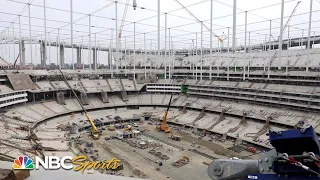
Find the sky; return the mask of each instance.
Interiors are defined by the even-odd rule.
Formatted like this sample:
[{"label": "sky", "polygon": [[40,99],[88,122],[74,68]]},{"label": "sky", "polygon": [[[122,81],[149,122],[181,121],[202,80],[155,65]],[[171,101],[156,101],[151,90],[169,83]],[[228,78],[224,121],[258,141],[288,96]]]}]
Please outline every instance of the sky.
[{"label": "sky", "polygon": [[[31,2],[30,8],[31,24],[31,35],[33,39],[45,39],[44,16],[44,1],[46,4],[46,18],[47,34],[46,39],[52,41],[56,41],[58,37],[58,28],[60,42],[69,44],[71,43],[70,10],[70,0],[5,0],[0,0],[0,37],[7,39],[9,29],[9,39],[13,37],[13,29],[15,39],[20,39],[19,26],[19,19],[17,15],[23,12],[20,17],[21,27],[21,37],[24,39],[29,39],[29,26],[28,9],[21,11],[26,7],[26,3]],[[114,0],[73,0],[73,43],[78,44],[89,45],[89,14],[91,14],[91,42],[92,46],[98,46],[108,47],[110,43],[111,35],[113,36],[113,47],[115,47],[116,41],[116,20],[116,8]],[[250,33],[250,44],[259,44],[269,39],[269,32],[270,20],[272,20],[272,35],[276,40],[280,34],[281,0],[237,0],[237,24],[236,31],[237,45],[245,45],[245,11],[247,11],[247,44],[249,44],[249,31]],[[158,23],[157,16],[158,0],[136,0],[138,7],[135,11],[132,6],[133,0],[129,0],[129,5],[123,28],[121,43],[121,47],[134,48],[134,21],[135,23],[136,38],[135,49],[151,49],[155,50],[157,47],[157,28]],[[197,43],[197,47],[201,48],[201,24],[174,0],[160,0],[160,10],[161,14],[160,21],[160,39],[161,49],[165,48],[165,17],[164,13],[167,13],[167,28],[170,28],[170,32],[172,43],[174,48],[192,48],[192,40]],[[213,32],[224,39],[223,47],[227,47],[229,39],[231,47],[232,39],[232,26],[233,0],[213,0]],[[289,24],[290,29],[289,34],[290,38],[297,37],[301,37],[303,31],[304,35],[307,36],[310,5],[310,0],[302,0],[297,9]],[[206,26],[210,28],[210,10],[211,0],[177,0],[183,5]],[[319,35],[320,27],[320,0],[313,0],[313,8],[312,27],[311,31]],[[13,61],[18,53],[18,46],[8,45],[3,45],[0,43],[0,52],[9,62]],[[292,12],[298,1],[299,0],[285,0],[283,25],[287,22],[289,16]],[[127,0],[120,0],[117,4],[118,27],[120,27],[125,7]],[[202,46],[206,48],[210,48],[210,34],[207,28],[203,26]],[[56,48],[52,47],[50,50],[50,61],[55,63],[57,58]],[[33,58],[35,62],[40,62],[39,52],[36,53],[35,49],[40,50],[37,45],[33,49]],[[66,62],[71,62],[71,49],[66,50]],[[26,45],[26,58],[29,59],[31,55],[29,45]],[[217,38],[213,37],[213,47],[218,47],[218,42]],[[169,30],[167,30],[167,49],[169,45]],[[288,28],[286,28],[283,34],[288,38]],[[101,53],[100,57],[107,57],[107,53]],[[88,52],[84,52],[83,57],[88,57]],[[144,35],[146,40],[146,44],[144,47]],[[230,38],[227,38],[229,26],[229,34]],[[6,53],[2,52],[6,49]]]}]

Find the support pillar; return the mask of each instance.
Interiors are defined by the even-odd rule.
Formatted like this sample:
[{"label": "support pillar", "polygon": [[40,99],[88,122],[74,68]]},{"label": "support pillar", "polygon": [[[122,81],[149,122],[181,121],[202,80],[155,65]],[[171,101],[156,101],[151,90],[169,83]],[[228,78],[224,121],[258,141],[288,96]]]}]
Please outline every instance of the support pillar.
[{"label": "support pillar", "polygon": [[280,31],[279,42],[279,46],[278,50],[279,48],[278,53],[279,51],[278,56],[279,60],[278,64],[280,65],[281,64],[281,60],[282,54],[281,56],[282,51],[283,37],[283,25],[284,9],[284,0],[282,0],[281,7],[281,11],[280,26]]},{"label": "support pillar", "polygon": [[93,65],[95,71],[97,67],[97,49],[95,48],[91,51],[93,51]]},{"label": "support pillar", "polygon": [[81,55],[82,57],[81,48],[79,47],[76,48],[77,54],[77,68],[81,68]]},{"label": "support pillar", "polygon": [[21,62],[20,60],[20,65],[25,66],[26,65],[25,60],[25,41],[23,40],[21,40],[21,43],[19,45],[19,51],[21,54],[20,53]]},{"label": "support pillar", "polygon": [[232,47],[234,53],[236,50],[236,23],[237,9],[237,5],[236,0],[233,0],[233,26],[232,41]]},{"label": "support pillar", "polygon": [[60,54],[60,67],[61,69],[65,67],[64,64],[65,64],[64,59],[65,61],[64,56],[64,46],[62,45],[61,44],[59,49],[61,50],[59,50]]},{"label": "support pillar", "polygon": [[[313,45],[311,41],[310,43],[309,47],[310,45],[309,49],[312,49],[313,47]],[[306,49],[308,49],[308,45],[305,45]]]},{"label": "support pillar", "polygon": [[41,41],[40,43],[40,47],[41,59],[41,68],[45,68],[46,66],[46,46],[45,42]]},{"label": "support pillar", "polygon": [[310,55],[309,57],[310,52],[309,49],[311,49],[312,45],[310,43],[311,30],[312,18],[313,1],[314,0],[310,0],[310,6],[309,21],[308,35],[307,48],[307,59],[306,68],[306,72],[310,71],[309,70]]},{"label": "support pillar", "polygon": [[108,65],[110,68],[111,70],[112,64],[112,56],[111,47],[109,47],[108,56]]}]

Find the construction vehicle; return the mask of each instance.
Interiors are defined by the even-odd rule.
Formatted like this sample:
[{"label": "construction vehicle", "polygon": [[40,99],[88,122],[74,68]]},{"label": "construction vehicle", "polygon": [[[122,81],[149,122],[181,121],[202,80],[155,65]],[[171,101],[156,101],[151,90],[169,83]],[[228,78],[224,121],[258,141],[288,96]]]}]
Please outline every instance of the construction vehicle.
[{"label": "construction vehicle", "polygon": [[171,131],[171,130],[167,125],[167,120],[168,114],[172,99],[173,95],[172,93],[171,95],[168,106],[167,105],[167,109],[165,113],[165,114],[161,123],[162,124],[156,127],[158,129],[156,130],[163,131],[166,133],[170,133]]},{"label": "construction vehicle", "polygon": [[110,126],[106,128],[110,131],[115,131],[115,127],[114,126]]},{"label": "construction vehicle", "polygon": [[76,98],[81,107],[83,112],[85,115],[91,126],[90,135],[91,133],[92,138],[96,140],[100,138],[101,132],[101,131],[97,129],[97,128],[88,114],[82,103],[72,87],[71,87],[62,71],[60,70],[62,69],[58,68],[61,74],[66,85],[69,87]]},{"label": "construction vehicle", "polygon": [[264,180],[320,180],[320,142],[316,133],[313,128],[310,126],[306,128],[283,131],[275,131],[269,130],[269,140],[274,149],[260,155],[259,159],[216,159],[209,164],[207,170],[209,177],[213,180],[229,180],[233,179]]},{"label": "construction vehicle", "polygon": [[181,139],[182,138],[178,135],[175,134],[171,135],[171,139],[176,141],[180,141]]},{"label": "construction vehicle", "polygon": [[187,156],[183,156],[182,159],[180,159],[177,161],[173,163],[172,162],[172,166],[179,168],[180,167],[185,165],[189,163],[190,160]]}]

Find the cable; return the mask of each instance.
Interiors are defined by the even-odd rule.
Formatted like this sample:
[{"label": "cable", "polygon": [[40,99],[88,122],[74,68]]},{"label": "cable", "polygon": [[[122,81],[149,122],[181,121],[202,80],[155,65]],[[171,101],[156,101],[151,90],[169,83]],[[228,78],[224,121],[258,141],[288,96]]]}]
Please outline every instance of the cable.
[{"label": "cable", "polygon": [[291,156],[288,156],[288,154],[284,153],[279,157],[281,158],[288,161],[291,164],[301,168],[305,170],[313,173],[319,176],[320,176],[320,173],[317,172],[311,169],[307,166],[304,165],[300,162],[296,160]]}]

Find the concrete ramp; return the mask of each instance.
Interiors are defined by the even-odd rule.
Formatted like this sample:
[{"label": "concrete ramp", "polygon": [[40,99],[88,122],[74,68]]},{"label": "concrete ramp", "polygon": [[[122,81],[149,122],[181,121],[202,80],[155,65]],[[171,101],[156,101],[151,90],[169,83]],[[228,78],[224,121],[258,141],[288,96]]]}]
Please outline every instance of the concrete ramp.
[{"label": "concrete ramp", "polygon": [[125,91],[121,91],[121,96],[123,101],[125,102],[129,100],[128,97],[127,92]]},{"label": "concrete ramp", "polygon": [[12,86],[15,91],[24,90],[33,90],[37,89],[33,82],[28,74],[8,74],[7,76]]},{"label": "concrete ramp", "polygon": [[81,92],[80,97],[80,99],[83,105],[89,105],[89,101],[86,93],[85,92]]},{"label": "concrete ramp", "polygon": [[189,106],[191,104],[187,103],[183,106],[182,113],[183,114],[185,114],[187,111],[187,106]]},{"label": "concrete ramp", "polygon": [[201,112],[196,119],[192,122],[193,126],[195,126],[195,123],[201,119],[205,116],[205,111],[206,107],[203,107]]},{"label": "concrete ramp", "polygon": [[228,133],[232,133],[236,132],[239,128],[246,125],[247,123],[246,116],[247,118],[247,113],[243,113],[243,116],[241,121],[238,125],[234,127],[229,129],[227,132]]},{"label": "concrete ramp", "polygon": [[57,99],[57,103],[61,105],[65,105],[66,104],[65,101],[65,97],[63,92],[57,92],[56,95]]},{"label": "concrete ramp", "polygon": [[221,122],[225,120],[225,115],[223,114],[227,112],[227,109],[223,109],[220,114],[220,116],[218,120],[208,128],[207,129],[207,130],[211,130],[212,129]]},{"label": "concrete ramp", "polygon": [[105,91],[101,90],[101,98],[103,103],[109,103],[109,99],[107,93]]}]

